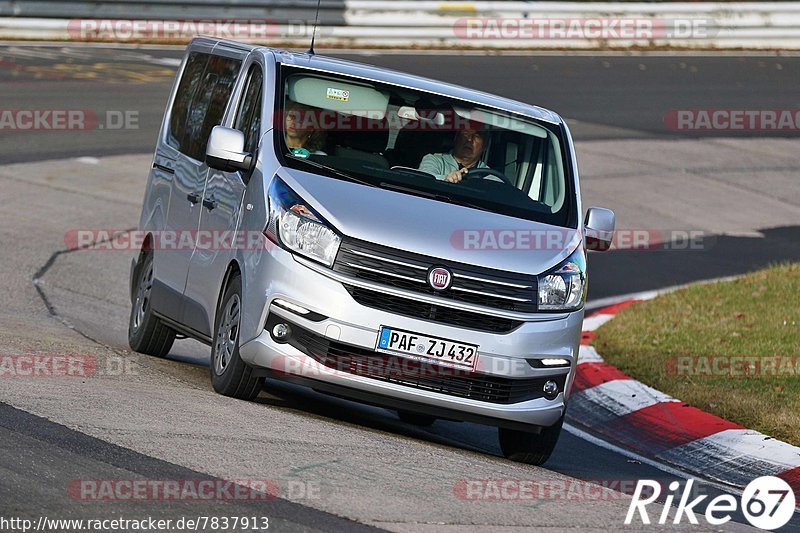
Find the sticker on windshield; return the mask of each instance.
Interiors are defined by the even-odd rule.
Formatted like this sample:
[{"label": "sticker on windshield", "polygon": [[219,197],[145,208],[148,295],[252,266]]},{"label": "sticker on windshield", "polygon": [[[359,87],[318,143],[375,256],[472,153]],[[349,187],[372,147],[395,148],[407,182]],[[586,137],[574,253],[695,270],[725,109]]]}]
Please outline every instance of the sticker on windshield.
[{"label": "sticker on windshield", "polygon": [[326,97],[330,99],[333,99],[346,102],[349,101],[349,90],[338,89],[328,87]]},{"label": "sticker on windshield", "polygon": [[294,156],[305,159],[309,157],[310,153],[308,149],[302,148],[294,148],[291,152]]}]

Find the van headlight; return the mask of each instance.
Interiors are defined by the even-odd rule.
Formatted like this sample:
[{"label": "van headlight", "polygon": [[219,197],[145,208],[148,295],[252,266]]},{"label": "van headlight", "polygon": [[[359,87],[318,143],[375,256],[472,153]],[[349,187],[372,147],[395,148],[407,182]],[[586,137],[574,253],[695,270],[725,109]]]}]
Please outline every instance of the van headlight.
[{"label": "van headlight", "polygon": [[580,308],[584,304],[586,293],[586,262],[583,250],[580,246],[563,262],[556,268],[538,277],[538,309],[542,311],[572,311]]},{"label": "van headlight", "polygon": [[276,176],[271,183],[269,191],[269,221],[264,235],[290,251],[317,261],[329,267],[333,265],[341,241],[340,237],[324,219],[304,202],[285,182]]}]

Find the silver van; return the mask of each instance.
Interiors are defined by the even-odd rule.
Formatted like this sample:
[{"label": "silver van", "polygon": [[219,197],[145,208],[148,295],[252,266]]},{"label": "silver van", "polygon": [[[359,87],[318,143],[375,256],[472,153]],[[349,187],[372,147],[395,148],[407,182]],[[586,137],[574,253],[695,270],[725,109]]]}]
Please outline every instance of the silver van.
[{"label": "silver van", "polygon": [[587,286],[586,251],[609,248],[615,216],[607,209],[589,208],[583,221],[577,166],[570,132],[562,118],[551,111],[462,87],[338,59],[197,37],[187,49],[168,103],[150,171],[140,222],[145,241],[131,267],[129,345],[138,352],[165,357],[176,338],[190,337],[211,345],[210,378],[216,392],[241,399],[254,399],[269,378],[295,383],[326,393],[395,410],[408,424],[429,425],[439,418],[498,426],[501,452],[512,460],[535,464],[546,462],[557,441],[575,373]]}]

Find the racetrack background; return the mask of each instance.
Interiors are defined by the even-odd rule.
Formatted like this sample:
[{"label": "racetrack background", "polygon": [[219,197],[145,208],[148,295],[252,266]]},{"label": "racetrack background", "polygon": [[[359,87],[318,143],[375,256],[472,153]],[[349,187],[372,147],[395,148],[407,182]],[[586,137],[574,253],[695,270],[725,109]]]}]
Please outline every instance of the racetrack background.
[{"label": "racetrack background", "polygon": [[[133,359],[135,372],[76,379],[5,380],[2,401],[6,403],[0,435],[6,451],[1,462],[4,513],[100,516],[123,513],[176,516],[199,511],[234,514],[254,511],[237,505],[77,502],[65,490],[74,479],[218,476],[277,479],[283,488],[292,480],[319,484],[319,495],[256,509],[281,518],[275,529],[350,529],[344,518],[392,530],[504,530],[515,527],[606,529],[622,523],[627,500],[478,502],[459,499],[453,488],[463,479],[628,480],[650,477],[670,481],[677,476],[567,431],[546,468],[525,467],[502,460],[491,428],[442,421],[425,430],[401,423],[393,413],[275,384],[254,403],[238,402],[212,394],[208,381],[208,349],[192,341],[180,341],[166,361],[132,355],[126,347],[128,252],[75,252],[52,256],[65,248],[64,234],[78,228],[129,228],[136,225],[156,135],[181,49],[12,44],[0,48],[3,101],[15,109],[90,110],[108,126],[110,116],[122,127],[71,131],[0,129],[0,178],[6,207],[0,214],[3,245],[0,340],[8,353],[69,353],[93,356],[102,362]],[[384,53],[369,51],[338,54],[346,58],[441,79],[549,107],[566,117],[576,139],[586,206],[600,205],[616,209],[620,228],[658,232],[697,231],[708,237],[702,249],[622,250],[590,256],[590,300],[748,271],[778,260],[800,260],[800,195],[797,184],[796,131],[674,130],[664,120],[672,110],[789,110],[797,108],[798,56],[665,54],[517,55]],[[711,495],[721,489],[705,485]]]}]

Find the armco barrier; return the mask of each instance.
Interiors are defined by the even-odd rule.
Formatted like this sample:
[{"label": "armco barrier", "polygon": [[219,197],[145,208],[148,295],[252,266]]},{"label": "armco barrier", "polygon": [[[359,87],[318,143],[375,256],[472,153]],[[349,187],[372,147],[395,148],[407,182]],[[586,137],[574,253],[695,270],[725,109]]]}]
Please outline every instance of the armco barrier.
[{"label": "armco barrier", "polygon": [[[147,19],[215,19],[224,18],[247,19],[268,19],[278,22],[287,22],[295,20],[313,20],[318,0],[94,0],[0,0],[0,17],[67,19],[80,18]],[[325,24],[344,25],[345,0],[320,0],[320,23]]]},{"label": "armco barrier", "polygon": [[[461,2],[362,0],[322,0],[317,47],[335,47],[563,49],[627,48],[750,49],[800,50],[800,2],[661,2],[657,3],[543,2]],[[264,22],[272,25],[267,39],[255,32],[253,37],[240,39],[284,46],[307,46],[316,5],[316,0],[109,0],[96,2],[69,0],[0,0],[0,39],[76,39],[72,29],[77,19],[152,20],[230,20]],[[137,40],[157,41],[160,37],[146,37]],[[112,31],[109,40],[130,40],[117,39]]]}]

